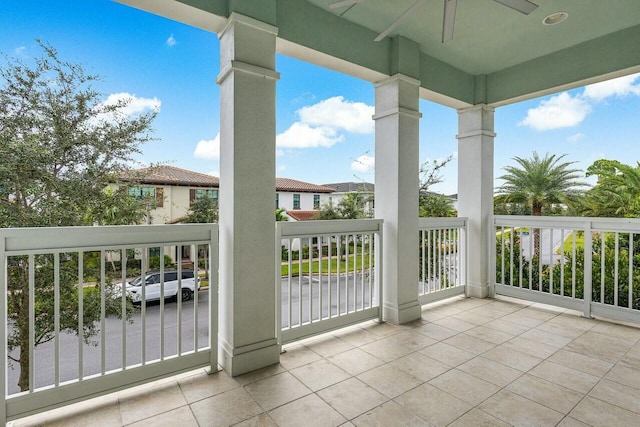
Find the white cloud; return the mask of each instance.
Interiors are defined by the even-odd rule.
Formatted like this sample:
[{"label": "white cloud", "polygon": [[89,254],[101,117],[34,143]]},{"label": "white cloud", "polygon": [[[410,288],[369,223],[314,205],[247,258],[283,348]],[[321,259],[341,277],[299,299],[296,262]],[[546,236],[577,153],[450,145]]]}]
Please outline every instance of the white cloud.
[{"label": "white cloud", "polygon": [[577,133],[568,137],[567,140],[570,143],[575,144],[585,137],[583,136],[586,136],[582,133]]},{"label": "white cloud", "polygon": [[590,85],[585,87],[583,94],[584,97],[597,101],[601,101],[611,96],[623,97],[631,94],[640,96],[640,82],[634,84],[640,77],[640,73],[639,73]]},{"label": "white cloud", "polygon": [[26,46],[20,46],[14,49],[14,54],[18,56],[25,56],[26,54]]},{"label": "white cloud", "polygon": [[219,171],[209,171],[211,172],[207,172],[206,174],[211,176],[218,177],[220,176]]},{"label": "white cloud", "polygon": [[109,106],[122,105],[118,110],[122,115],[131,116],[142,113],[149,110],[159,111],[161,106],[161,102],[157,97],[151,98],[138,97],[126,92],[122,92],[108,95],[106,102],[104,100],[103,105]]},{"label": "white cloud", "polygon": [[201,140],[198,142],[194,151],[194,157],[204,159],[218,159],[220,154],[220,134],[218,133],[214,139],[210,140]]},{"label": "white cloud", "polygon": [[295,122],[291,127],[281,134],[277,135],[276,142],[278,147],[297,148],[322,147],[332,147],[335,143],[344,141],[344,136],[338,134],[335,129],[327,127],[312,127],[305,123]]},{"label": "white cloud", "polygon": [[541,131],[575,126],[582,122],[591,110],[591,105],[584,99],[580,97],[573,97],[568,92],[564,92],[545,100],[541,101],[539,106],[528,110],[526,118],[518,124],[522,126],[529,126],[536,130]]},{"label": "white cloud", "polygon": [[172,33],[166,41],[166,45],[169,47],[172,47],[176,45],[177,42]]},{"label": "white cloud", "polygon": [[287,130],[277,136],[277,146],[293,148],[324,147],[330,147],[339,142],[345,141],[341,132],[368,134],[374,132],[374,123],[372,117],[375,108],[364,103],[347,101],[341,96],[336,96],[319,102],[313,105],[303,107],[297,111],[299,120],[291,125]]},{"label": "white cloud", "polygon": [[302,123],[311,125],[329,127],[338,130],[343,130],[352,133],[368,134],[374,132],[374,123],[372,117],[374,113],[374,107],[361,102],[355,102],[345,101],[342,96],[337,96],[319,102],[319,103],[301,108],[298,112]]},{"label": "white cloud", "polygon": [[278,171],[281,172],[286,170],[286,166],[285,165],[281,165],[278,167]]},{"label": "white cloud", "polygon": [[375,157],[369,156],[364,154],[355,159],[351,164],[351,169],[356,172],[364,173],[368,173],[373,171],[375,167]]},{"label": "white cloud", "polygon": [[285,155],[285,151],[283,150],[277,149],[276,152],[276,157],[281,157]]}]

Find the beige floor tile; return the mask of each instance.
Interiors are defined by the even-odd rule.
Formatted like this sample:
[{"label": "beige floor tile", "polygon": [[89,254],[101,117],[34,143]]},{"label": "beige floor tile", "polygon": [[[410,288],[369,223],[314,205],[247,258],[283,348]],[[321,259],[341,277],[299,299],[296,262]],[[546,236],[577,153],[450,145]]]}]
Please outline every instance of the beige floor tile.
[{"label": "beige floor tile", "polygon": [[596,427],[634,427],[640,425],[640,415],[619,407],[591,397],[587,396],[574,409],[570,414],[570,416],[591,426]]},{"label": "beige floor tile", "polygon": [[372,409],[387,401],[389,399],[374,389],[356,378],[352,378],[329,387],[318,392],[317,395],[348,419],[352,419],[363,413]]},{"label": "beige floor tile", "polygon": [[583,394],[534,376],[526,374],[515,381],[505,388],[510,391],[528,399],[534,401],[559,412],[565,414],[569,413],[573,408],[584,396]]},{"label": "beige floor tile", "polygon": [[495,347],[495,344],[476,338],[466,333],[463,333],[444,340],[443,343],[451,345],[468,352],[477,355],[481,354]]},{"label": "beige floor tile", "polygon": [[621,359],[627,351],[633,346],[634,342],[624,339],[599,333],[588,331],[567,345],[566,349],[572,351],[595,357],[615,363]]},{"label": "beige floor tile", "polygon": [[[187,405],[176,409],[128,425],[130,427],[173,427],[177,425],[181,427],[198,427],[198,423],[189,406]],[[94,425],[105,425],[99,419]]]},{"label": "beige floor tile", "polygon": [[459,332],[445,327],[434,323],[429,323],[415,329],[414,331],[438,341],[445,339],[458,334]]},{"label": "beige floor tile", "polygon": [[359,375],[357,378],[375,389],[389,398],[393,398],[417,386],[423,382],[419,379],[388,364],[386,364]]},{"label": "beige floor tile", "polygon": [[548,321],[536,327],[536,329],[547,332],[554,333],[554,334],[569,338],[574,339],[586,332],[582,329],[576,328],[556,322]]},{"label": "beige floor tile", "polygon": [[328,357],[354,348],[354,346],[334,336],[324,336],[306,344],[305,345],[309,348],[323,357]]},{"label": "beige floor tile", "polygon": [[541,330],[537,328],[534,328],[520,335],[520,337],[552,346],[554,347],[561,348],[565,346],[573,340],[570,338],[547,331]]},{"label": "beige floor tile", "polygon": [[538,308],[534,306],[528,306],[517,312],[518,314],[538,320],[547,321],[557,316],[560,313],[556,310],[553,310],[553,307],[549,307],[549,309]]},{"label": "beige floor tile", "polygon": [[523,338],[518,336],[502,344],[498,347],[504,351],[519,351],[542,359],[546,359],[556,352],[559,348]]},{"label": "beige floor tile", "polygon": [[528,316],[522,315],[519,310],[518,312],[512,313],[504,316],[500,318],[501,320],[513,323],[524,327],[531,328],[535,327],[545,322],[543,320],[535,319]]},{"label": "beige floor tile", "polygon": [[254,371],[245,374],[233,378],[237,381],[242,385],[246,385],[263,379],[268,378],[286,371],[279,363],[275,365],[270,366]]},{"label": "beige floor tile", "polygon": [[622,384],[632,387],[640,389],[640,371],[620,364],[618,364],[609,371],[605,377],[606,379]]},{"label": "beige floor tile", "polygon": [[434,321],[433,323],[459,332],[463,332],[474,328],[478,326],[478,325],[469,322],[464,320],[452,317],[448,317],[438,320]]},{"label": "beige floor tile", "polygon": [[591,332],[595,332],[613,336],[636,342],[640,339],[640,328],[618,324],[611,322],[606,322],[602,321],[604,322],[600,322],[591,329]]},{"label": "beige floor tile", "polygon": [[458,319],[477,325],[483,325],[490,322],[494,320],[494,318],[484,314],[484,310],[480,309],[470,311],[466,311],[452,316],[452,318]]},{"label": "beige floor tile", "polygon": [[387,337],[371,343],[361,346],[360,349],[386,362],[389,362],[404,356],[413,352],[413,351],[391,340],[391,337]]},{"label": "beige floor tile", "polygon": [[589,396],[602,400],[609,403],[640,414],[640,401],[638,389],[611,381],[603,379],[590,391]]},{"label": "beige floor tile", "polygon": [[586,331],[591,329],[598,324],[598,320],[590,319],[586,318],[579,315],[566,314],[562,314],[553,318],[548,321],[550,323],[556,323],[560,325],[563,325]]},{"label": "beige floor tile", "polygon": [[200,426],[226,426],[238,423],[242,421],[250,419],[259,414],[264,412],[243,388],[237,388],[226,392],[201,400],[190,405],[191,409],[197,420]]},{"label": "beige floor tile", "polygon": [[574,418],[567,416],[556,426],[559,427],[591,427],[589,425],[577,420]]},{"label": "beige floor tile", "polygon": [[386,337],[407,330],[411,328],[405,326],[399,325],[395,325],[388,323],[384,323],[370,322],[362,325],[361,327],[366,331],[375,335],[379,337]]},{"label": "beige floor tile", "polygon": [[352,375],[357,375],[381,365],[385,363],[385,362],[358,348],[355,348],[328,358],[329,361],[342,369]]},{"label": "beige floor tile", "polygon": [[602,377],[614,366],[614,363],[588,356],[583,354],[562,349],[552,355],[548,360],[592,375]]},{"label": "beige floor tile", "polygon": [[33,417],[31,417],[32,423],[24,423],[17,421],[13,424],[15,427],[39,425],[45,425],[46,419],[46,426],[63,427],[91,427],[97,425],[108,427],[115,426],[122,426],[123,424],[117,401],[114,395],[114,399],[102,400],[105,398],[93,399],[91,406],[83,405],[73,405],[69,407],[59,409]]},{"label": "beige floor tile", "polygon": [[424,384],[401,395],[394,400],[399,404],[426,421],[435,426],[446,426],[470,410],[473,406],[427,383]]},{"label": "beige floor tile", "polygon": [[502,390],[481,404],[478,408],[514,426],[555,426],[565,416],[560,413],[511,392]]},{"label": "beige floor tile", "polygon": [[285,369],[290,370],[316,361],[321,359],[321,355],[302,345],[286,348],[286,351],[280,355],[280,363]]},{"label": "beige floor tile", "polygon": [[344,331],[339,330],[334,332],[334,335],[353,346],[358,347],[369,343],[377,340],[380,338],[379,336],[360,328],[348,328]]},{"label": "beige floor tile", "polygon": [[451,345],[440,342],[419,351],[420,353],[446,364],[453,367],[457,366],[475,357],[475,354],[465,351]]},{"label": "beige floor tile", "polygon": [[521,334],[527,331],[532,328],[529,326],[525,326],[515,323],[507,321],[500,318],[491,322],[490,327],[496,330],[510,334],[516,336]]},{"label": "beige floor tile", "polygon": [[500,387],[466,373],[457,369],[453,369],[428,382],[432,385],[474,406],[479,404],[500,390]]},{"label": "beige floor tile", "polygon": [[413,353],[389,363],[389,365],[402,371],[424,382],[428,381],[452,368],[450,366],[424,355],[420,353]]},{"label": "beige floor tile", "polygon": [[312,394],[301,398],[275,409],[269,413],[278,426],[283,427],[295,427],[302,426],[311,427],[338,426],[347,421],[344,417],[337,412],[329,405],[316,395]]},{"label": "beige floor tile", "polygon": [[248,384],[245,389],[256,402],[265,410],[269,410],[294,400],[311,393],[311,391],[292,375],[288,371],[280,374]]},{"label": "beige floor tile", "polygon": [[313,391],[316,391],[349,378],[351,375],[332,363],[324,359],[290,370],[290,373],[306,386]]},{"label": "beige floor tile", "polygon": [[450,314],[434,309],[427,309],[423,308],[421,318],[425,321],[429,322],[433,322],[444,318],[449,317]]},{"label": "beige floor tile", "polygon": [[462,371],[484,380],[500,387],[504,387],[515,380],[522,375],[522,371],[512,368],[481,356],[479,356],[461,365],[456,368]]},{"label": "beige floor tile", "polygon": [[265,413],[255,416],[240,423],[234,425],[234,427],[277,427],[277,425],[269,415]]},{"label": "beige floor tile", "polygon": [[587,394],[600,379],[599,377],[576,370],[563,365],[548,361],[545,361],[529,371],[530,374],[581,393]]},{"label": "beige floor tile", "polygon": [[152,389],[123,391],[118,394],[119,398],[119,406],[123,424],[128,424],[163,413],[187,404],[187,402],[182,393],[177,383],[173,382],[158,385]]},{"label": "beige floor tile", "polygon": [[543,359],[518,351],[514,350],[505,351],[505,348],[497,347],[482,354],[482,357],[486,358],[518,370],[525,372],[534,367],[543,361]]},{"label": "beige floor tile", "polygon": [[510,427],[510,425],[504,422],[481,410],[474,408],[456,420],[456,421],[449,425],[449,427]]},{"label": "beige floor tile", "polygon": [[410,412],[392,400],[361,415],[353,420],[353,424],[359,427],[364,426],[373,426],[377,427],[398,426],[423,427],[429,427],[428,423]]},{"label": "beige floor tile", "polygon": [[492,325],[487,326],[479,326],[470,330],[466,331],[466,334],[470,335],[483,340],[497,345],[505,342],[513,338],[516,335],[500,331],[492,327]]},{"label": "beige floor tile", "polygon": [[223,371],[220,371],[209,375],[203,372],[186,378],[179,379],[178,383],[188,403],[192,403],[199,400],[221,393],[240,386],[238,382]]},{"label": "beige floor tile", "polygon": [[395,343],[404,347],[412,351],[416,351],[433,344],[437,342],[437,340],[431,338],[418,333],[417,334],[413,328],[412,330],[407,331],[396,334],[388,338],[389,341]]}]

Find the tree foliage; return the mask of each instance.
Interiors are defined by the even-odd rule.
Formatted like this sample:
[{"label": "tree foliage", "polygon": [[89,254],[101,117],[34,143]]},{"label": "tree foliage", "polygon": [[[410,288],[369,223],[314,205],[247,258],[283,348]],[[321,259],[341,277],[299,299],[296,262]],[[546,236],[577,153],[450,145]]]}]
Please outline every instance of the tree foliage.
[{"label": "tree foliage", "polygon": [[613,160],[602,159],[594,162],[587,170],[586,176],[597,176],[598,180],[596,185],[586,193],[581,205],[583,214],[590,216],[611,217],[622,217],[635,218],[640,217],[640,162],[635,167]]},{"label": "tree foliage", "polygon": [[419,207],[419,217],[456,217],[457,213],[453,206],[453,201],[444,195],[431,192],[430,189],[435,185],[443,182],[441,171],[452,159],[452,155],[444,159],[431,161],[423,163],[420,167]]},{"label": "tree foliage", "polygon": [[372,216],[372,212],[367,209],[368,204],[372,199],[370,196],[362,192],[359,191],[347,193],[335,206],[331,201],[320,208],[315,219],[322,220],[345,219],[355,219],[368,218]]},{"label": "tree foliage", "polygon": [[[31,63],[5,57],[6,61],[0,69],[0,227],[30,227],[136,223],[144,214],[144,210],[127,196],[125,185],[118,190],[106,190],[109,184],[114,184],[142,143],[150,140],[150,126],[156,112],[131,117],[121,112],[127,101],[110,104],[103,102],[100,94],[91,87],[99,77],[86,73],[82,65],[63,61],[52,46],[40,43],[42,54]],[[8,321],[14,326],[8,330],[9,351],[21,350],[12,360],[20,364],[21,371],[19,385],[23,391],[29,387],[29,320],[28,316],[29,270],[36,269],[35,296],[36,312],[34,341],[37,345],[52,339],[54,326],[53,307],[54,292],[52,255],[38,255],[31,266],[26,257],[14,257],[9,260],[9,280],[7,301]],[[78,275],[77,253],[68,255],[60,265],[60,329],[81,334],[87,342],[96,331],[95,321],[100,317],[100,292],[88,292],[83,302],[84,312],[78,314]],[[108,297],[106,305],[107,313],[120,307],[114,300]],[[77,320],[80,315],[84,320],[83,329],[79,331]]]},{"label": "tree foliage", "polygon": [[209,197],[204,196],[196,198],[189,209],[187,215],[183,218],[182,222],[189,223],[213,223],[218,222],[219,216],[218,205],[217,201]]}]

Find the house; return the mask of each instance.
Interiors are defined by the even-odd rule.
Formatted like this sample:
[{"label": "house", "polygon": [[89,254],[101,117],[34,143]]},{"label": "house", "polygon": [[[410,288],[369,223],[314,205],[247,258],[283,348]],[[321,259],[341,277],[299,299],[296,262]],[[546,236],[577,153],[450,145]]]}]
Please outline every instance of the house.
[{"label": "house", "polygon": [[[152,201],[148,217],[148,224],[170,224],[179,222],[188,212],[194,201],[200,197],[208,197],[218,202],[220,198],[220,181],[218,177],[168,165],[161,165],[130,171],[124,177],[125,181],[129,181],[133,183],[128,189],[130,195],[139,199],[148,199]],[[276,178],[275,209],[284,209],[290,217],[297,220],[303,216],[302,212],[306,213],[306,220],[325,203],[329,201],[334,191],[332,188],[288,178]]]}]

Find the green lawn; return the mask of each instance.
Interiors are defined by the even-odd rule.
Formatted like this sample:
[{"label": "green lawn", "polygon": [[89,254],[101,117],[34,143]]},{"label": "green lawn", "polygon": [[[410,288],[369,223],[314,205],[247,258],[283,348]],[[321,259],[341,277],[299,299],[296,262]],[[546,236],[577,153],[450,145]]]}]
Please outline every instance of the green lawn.
[{"label": "green lawn", "polygon": [[[572,252],[573,244],[573,235],[569,235],[566,239],[562,247],[562,249],[565,253],[568,252]],[[582,231],[574,231],[574,233],[578,233],[576,235],[576,248],[584,248],[584,232]],[[560,248],[558,251],[559,252]]]},{"label": "green lawn", "polygon": [[[309,274],[309,270],[311,266],[312,273],[316,274],[320,272],[327,273],[329,270],[329,260],[327,257],[323,257],[321,265],[318,259],[313,260],[310,267],[309,260],[302,260],[302,274]],[[338,272],[338,265],[341,273],[347,271],[347,259],[343,256],[338,264],[337,255],[330,258],[331,260],[330,270],[333,274]],[[363,264],[363,254],[359,253],[357,256],[353,255],[349,255],[348,260],[349,272],[354,270],[354,260],[356,264],[355,269],[360,270]],[[300,262],[291,260],[291,273],[294,277],[300,274]],[[283,277],[289,275],[289,267],[287,262],[283,262],[281,268],[281,274]],[[369,268],[369,253],[364,253],[364,267],[365,269]]]}]

